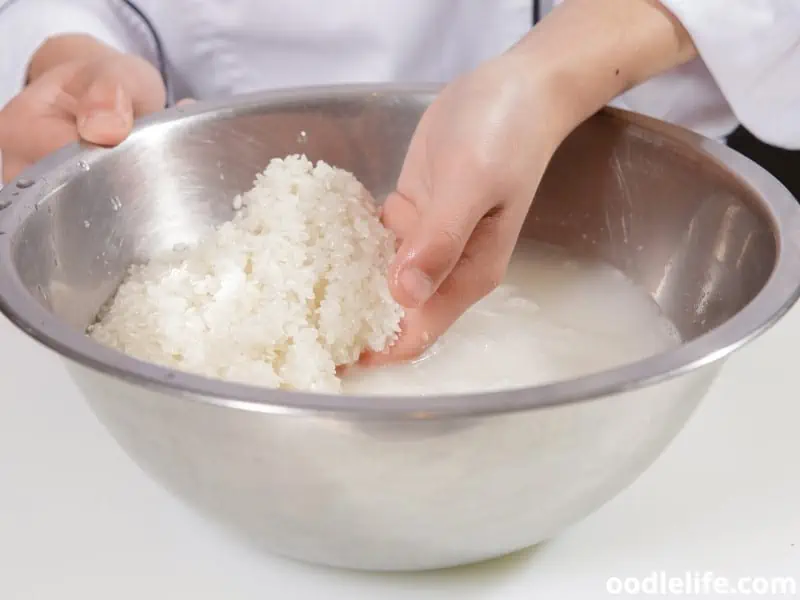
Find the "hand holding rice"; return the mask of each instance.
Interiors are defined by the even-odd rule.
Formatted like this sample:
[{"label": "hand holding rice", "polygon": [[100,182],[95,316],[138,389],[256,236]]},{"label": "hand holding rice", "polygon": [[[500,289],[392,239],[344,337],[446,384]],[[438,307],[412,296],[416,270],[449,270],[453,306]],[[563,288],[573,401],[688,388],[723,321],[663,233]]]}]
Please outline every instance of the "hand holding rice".
[{"label": "hand holding rice", "polygon": [[103,310],[88,332],[95,340],[140,359],[205,376],[276,388],[329,392],[341,390],[335,367],[355,363],[364,351],[383,352],[398,336],[403,311],[391,295],[385,274],[396,249],[393,234],[381,225],[372,197],[352,174],[319,161],[315,166],[304,155],[272,160],[250,191],[234,199],[237,214],[191,247],[177,248],[142,265],[133,266],[110,303]]}]

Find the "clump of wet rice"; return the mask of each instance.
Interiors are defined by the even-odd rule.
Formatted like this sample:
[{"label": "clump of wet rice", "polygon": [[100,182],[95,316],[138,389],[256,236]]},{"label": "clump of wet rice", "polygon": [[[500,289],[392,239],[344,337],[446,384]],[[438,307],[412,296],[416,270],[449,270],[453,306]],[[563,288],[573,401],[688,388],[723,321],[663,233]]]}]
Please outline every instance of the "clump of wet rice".
[{"label": "clump of wet rice", "polygon": [[237,214],[191,247],[178,247],[143,264],[132,267],[113,298],[87,332],[93,339],[137,358],[199,375],[275,388],[338,392],[341,386],[335,367],[354,363],[365,350],[382,351],[396,339],[403,311],[390,294],[386,274],[396,244],[392,234],[381,225],[372,197],[352,174],[319,161],[315,165],[302,155],[273,160],[257,178],[252,189],[233,200]]}]

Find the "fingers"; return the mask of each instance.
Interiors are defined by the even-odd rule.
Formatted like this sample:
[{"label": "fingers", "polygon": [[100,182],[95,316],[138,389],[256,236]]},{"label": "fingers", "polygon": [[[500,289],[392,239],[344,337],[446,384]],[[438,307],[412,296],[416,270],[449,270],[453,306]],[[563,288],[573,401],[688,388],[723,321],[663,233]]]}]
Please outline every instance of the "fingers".
[{"label": "fingers", "polygon": [[399,250],[389,270],[389,285],[394,298],[407,309],[400,338],[388,351],[382,354],[366,354],[361,361],[368,366],[408,360],[418,356],[437,339],[473,304],[497,286],[505,271],[521,225],[504,202],[502,190],[494,186],[476,185],[475,177],[465,177],[463,169],[444,164],[437,172],[436,187],[422,176],[399,181],[398,191],[388,197],[382,212],[382,222],[397,235]]},{"label": "fingers", "polygon": [[97,145],[112,146],[121,143],[129,134],[133,127],[134,119],[133,101],[118,79],[110,74],[102,74],[89,85],[85,92],[78,100],[76,119],[78,133],[82,139]]},{"label": "fingers", "polygon": [[5,185],[17,177],[24,170],[30,165],[28,163],[13,156],[8,157],[4,156],[2,162],[2,184]]},{"label": "fingers", "polygon": [[381,214],[381,220],[384,226],[394,233],[399,249],[403,242],[411,236],[418,225],[419,219],[419,214],[414,204],[401,194],[395,193],[389,195],[380,210]]},{"label": "fingers", "polygon": [[160,74],[150,63],[139,57],[131,55],[118,55],[102,62],[88,65],[67,84],[66,91],[77,99],[77,107],[74,115],[78,132],[81,138],[91,143],[108,146],[119,144],[129,135],[133,127],[135,118],[147,115],[164,109],[166,93]]},{"label": "fingers", "polygon": [[1,124],[0,131],[0,146],[3,151],[3,182],[5,183],[18,176],[20,172],[47,155],[77,140],[78,136],[74,126],[71,122],[58,115],[48,114],[33,115],[21,113],[23,111],[10,111],[6,115],[4,110],[0,115]]},{"label": "fingers", "polygon": [[479,222],[457,263],[435,293],[424,306],[407,311],[400,338],[387,352],[368,354],[361,359],[366,367],[407,361],[416,358],[421,354],[453,325],[455,321],[474,304],[496,288],[502,282],[519,233],[521,219],[517,219],[512,213],[502,211],[488,216]]},{"label": "fingers", "polygon": [[116,55],[102,60],[60,65],[42,74],[0,110],[0,146],[3,150],[3,180],[7,181],[32,164],[49,154],[80,139],[99,145],[115,145],[123,141],[132,130],[134,118],[160,110],[164,107],[165,95],[164,85],[157,70],[142,58],[129,55]]},{"label": "fingers", "polygon": [[414,221],[411,212],[414,205],[409,201],[391,198],[384,213],[384,220],[394,224],[390,227],[402,238],[396,259],[390,270],[389,277],[392,294],[400,304],[409,309],[420,307],[430,299],[458,262],[473,231],[482,215],[475,208],[480,208],[480,203],[471,202],[465,195],[446,199],[439,199],[418,213],[418,218]]}]

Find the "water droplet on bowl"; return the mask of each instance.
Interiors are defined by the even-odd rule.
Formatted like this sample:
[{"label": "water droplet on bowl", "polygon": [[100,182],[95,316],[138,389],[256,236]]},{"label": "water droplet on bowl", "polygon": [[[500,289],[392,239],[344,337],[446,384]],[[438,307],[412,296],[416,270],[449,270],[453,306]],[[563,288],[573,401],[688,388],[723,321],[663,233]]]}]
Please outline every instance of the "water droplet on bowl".
[{"label": "water droplet on bowl", "polygon": [[119,211],[122,207],[122,203],[119,197],[117,196],[113,196],[110,200],[112,208],[115,211]]},{"label": "water droplet on bowl", "polygon": [[84,227],[88,229],[91,225],[90,221],[86,220],[84,222]]},{"label": "water droplet on bowl", "polygon": [[0,210],[3,210],[11,206],[11,201],[6,199],[0,199]]},{"label": "water droplet on bowl", "polygon": [[89,171],[90,169],[90,165],[85,161],[78,161],[78,166],[81,170],[85,171]]},{"label": "water droplet on bowl", "polygon": [[22,178],[16,181],[16,187],[20,189],[25,189],[29,188],[33,186],[35,182],[33,180],[26,178]]}]

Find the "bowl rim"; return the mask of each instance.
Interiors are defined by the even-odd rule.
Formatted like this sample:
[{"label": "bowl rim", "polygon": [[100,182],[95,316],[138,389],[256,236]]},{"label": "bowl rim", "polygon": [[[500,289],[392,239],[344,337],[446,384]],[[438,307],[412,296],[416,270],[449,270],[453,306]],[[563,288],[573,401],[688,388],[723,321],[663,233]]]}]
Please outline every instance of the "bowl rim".
[{"label": "bowl rim", "polygon": [[[723,324],[678,347],[631,363],[568,380],[519,388],[451,394],[411,395],[351,395],[279,390],[212,379],[144,362],[106,347],[65,324],[41,306],[24,288],[11,260],[11,244],[17,230],[38,205],[76,173],[80,161],[90,162],[110,150],[82,143],[74,143],[46,157],[0,189],[0,205],[7,201],[10,205],[0,212],[0,312],[26,335],[71,363],[153,391],[230,408],[266,413],[347,413],[352,417],[430,419],[444,417],[468,417],[554,407],[588,401],[648,387],[716,363],[767,331],[789,311],[800,295],[800,206],[785,186],[759,165],[723,144],[671,124],[628,111],[607,107],[599,112],[637,126],[694,151],[727,169],[757,196],[773,226],[776,239],[776,263],[766,283],[750,303]],[[267,106],[353,97],[394,95],[433,98],[442,86],[438,84],[350,84],[283,89],[252,93],[221,101],[199,102],[170,109],[139,121],[123,147],[150,128],[167,125],[178,120],[212,118],[234,113],[256,112]]]}]

